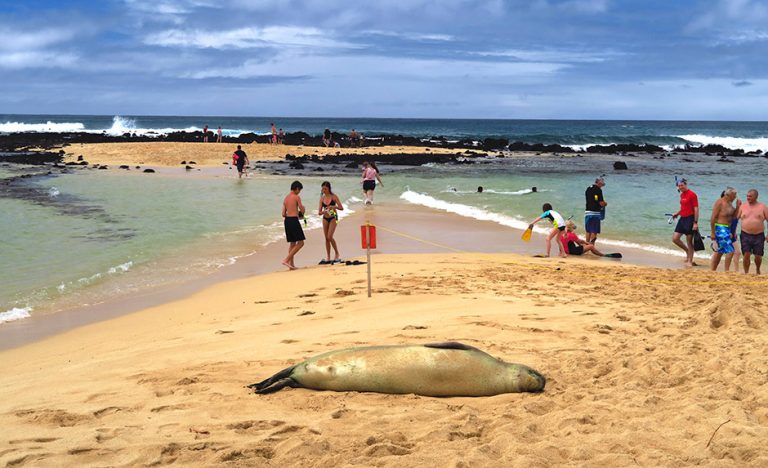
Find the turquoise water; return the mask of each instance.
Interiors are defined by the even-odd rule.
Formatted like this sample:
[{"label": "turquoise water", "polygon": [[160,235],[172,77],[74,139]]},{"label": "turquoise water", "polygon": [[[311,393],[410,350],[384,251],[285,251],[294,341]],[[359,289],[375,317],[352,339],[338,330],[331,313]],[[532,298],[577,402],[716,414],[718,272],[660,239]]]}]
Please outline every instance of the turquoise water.
[{"label": "turquoise water", "polygon": [[[43,313],[78,305],[99,302],[104,298],[189,279],[215,270],[257,250],[271,241],[283,236],[281,204],[293,178],[263,176],[242,181],[226,177],[179,177],[156,174],[152,176],[101,171],[85,171],[79,173],[37,180],[33,185],[49,197],[43,204],[16,199],[0,198],[2,253],[0,264],[0,313],[16,310],[14,316],[26,312]],[[314,210],[321,179],[303,178],[309,208]],[[349,179],[346,191],[342,180],[339,188],[345,192],[356,186],[356,181]],[[310,228],[320,223],[311,218]]]}]

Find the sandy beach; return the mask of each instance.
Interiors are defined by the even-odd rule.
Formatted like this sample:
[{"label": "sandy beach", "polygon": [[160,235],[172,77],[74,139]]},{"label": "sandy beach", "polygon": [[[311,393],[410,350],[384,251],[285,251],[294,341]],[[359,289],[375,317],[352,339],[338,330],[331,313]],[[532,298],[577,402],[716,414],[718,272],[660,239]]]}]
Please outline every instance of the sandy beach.
[{"label": "sandy beach", "polygon": [[[274,268],[272,258],[245,263],[186,296],[0,352],[2,370],[0,462],[9,466],[130,465],[160,464],[262,466],[298,465],[445,466],[665,465],[762,466],[768,461],[761,445],[768,435],[768,375],[763,354],[768,314],[761,301],[766,285],[760,278],[644,267],[591,259],[539,259],[496,251],[493,229],[477,228],[491,223],[467,223],[447,235],[440,224],[454,221],[439,213],[426,220],[436,234],[427,245],[421,232],[412,231],[407,217],[380,240],[384,247],[374,257],[374,295],[366,298],[366,266],[309,266],[296,271],[263,272]],[[428,343],[459,340],[508,361],[527,364],[547,376],[547,387],[542,394],[509,394],[483,398],[430,398],[421,396],[323,392],[292,388],[267,396],[253,395],[244,387],[308,357],[333,349],[364,345]],[[377,206],[367,217],[385,228],[386,207]],[[342,235],[354,238],[362,215],[347,221]],[[298,257],[299,265],[314,263],[318,244]],[[464,253],[468,244],[479,248]]]},{"label": "sandy beach", "polygon": [[[79,155],[89,163],[115,166],[124,165],[134,165],[168,167],[183,167],[182,160],[186,164],[192,161],[199,167],[218,167],[225,163],[231,163],[231,156],[237,145],[230,143],[140,142],[127,142],[125,143],[106,143],[78,144],[62,147],[66,154],[65,162],[76,162]],[[283,160],[287,154],[298,156],[349,154],[368,154],[372,155],[400,153],[419,154],[427,153],[436,154],[462,154],[463,150],[452,149],[399,146],[348,148],[335,148],[308,146],[278,145],[253,143],[241,145],[251,161],[268,161]]]}]

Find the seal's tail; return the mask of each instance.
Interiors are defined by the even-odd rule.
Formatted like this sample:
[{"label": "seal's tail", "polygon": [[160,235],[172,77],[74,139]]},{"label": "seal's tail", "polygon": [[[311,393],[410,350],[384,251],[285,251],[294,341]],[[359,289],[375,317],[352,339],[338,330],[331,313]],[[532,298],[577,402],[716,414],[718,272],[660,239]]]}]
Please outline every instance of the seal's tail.
[{"label": "seal's tail", "polygon": [[279,390],[287,386],[294,387],[298,384],[290,377],[296,366],[292,366],[283,370],[268,378],[260,382],[248,385],[247,387],[255,390],[256,393],[263,394],[271,393]]}]

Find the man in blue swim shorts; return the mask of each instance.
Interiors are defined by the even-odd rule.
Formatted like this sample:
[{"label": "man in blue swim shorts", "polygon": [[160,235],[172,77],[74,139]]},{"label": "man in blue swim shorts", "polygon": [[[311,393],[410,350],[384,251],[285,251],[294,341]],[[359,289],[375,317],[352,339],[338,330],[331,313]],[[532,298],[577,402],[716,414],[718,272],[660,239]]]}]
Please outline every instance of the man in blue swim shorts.
[{"label": "man in blue swim shorts", "polygon": [[602,210],[608,205],[604,200],[602,190],[605,185],[604,178],[598,177],[592,186],[586,189],[585,194],[586,201],[585,218],[586,241],[591,244],[595,243],[598,235],[601,231]]},{"label": "man in blue swim shorts", "polygon": [[711,261],[711,270],[716,271],[722,256],[726,254],[726,264],[729,264],[734,252],[733,239],[731,231],[731,225],[736,212],[733,202],[736,199],[737,193],[735,189],[728,186],[713,206],[710,222],[711,230],[711,237],[714,241],[713,248],[714,252]]}]

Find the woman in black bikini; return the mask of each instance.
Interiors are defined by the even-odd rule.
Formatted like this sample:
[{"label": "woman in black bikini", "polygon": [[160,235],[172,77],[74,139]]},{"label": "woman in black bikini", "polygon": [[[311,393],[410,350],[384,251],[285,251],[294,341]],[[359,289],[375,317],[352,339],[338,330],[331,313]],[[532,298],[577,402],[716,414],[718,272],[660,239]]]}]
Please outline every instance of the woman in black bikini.
[{"label": "woman in black bikini", "polygon": [[[323,226],[327,255],[326,259],[322,260],[319,264],[330,264],[340,262],[340,256],[336,242],[333,237],[338,223],[338,211],[343,210],[342,204],[338,196],[332,192],[331,185],[329,181],[324,181],[321,186],[321,194],[318,213],[323,218]],[[335,258],[331,261],[331,246],[335,253]]]}]

